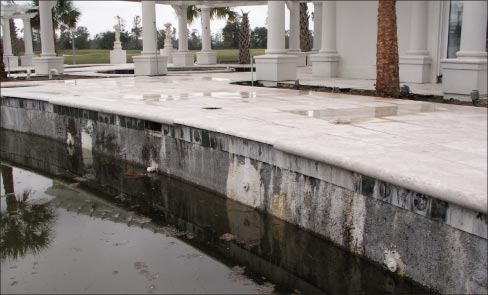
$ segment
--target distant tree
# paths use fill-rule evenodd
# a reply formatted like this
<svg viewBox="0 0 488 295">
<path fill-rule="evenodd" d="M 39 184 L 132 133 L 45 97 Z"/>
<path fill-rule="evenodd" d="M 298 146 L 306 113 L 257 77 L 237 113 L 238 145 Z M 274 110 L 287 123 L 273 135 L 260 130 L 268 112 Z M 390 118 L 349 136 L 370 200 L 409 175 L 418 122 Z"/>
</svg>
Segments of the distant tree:
<svg viewBox="0 0 488 295">
<path fill-rule="evenodd" d="M 99 33 L 95 35 L 93 39 L 91 40 L 92 46 L 90 46 L 94 49 L 109 49 L 109 50 L 113 49 L 113 44 L 115 40 L 115 32 L 113 31 L 107 31 L 105 32 Z M 135 43 L 131 42 L 128 41 L 133 39 L 129 37 L 129 33 L 126 31 L 121 31 L 120 35 L 121 43 L 126 44 L 127 44 L 126 48 L 124 49 L 137 49 L 134 47 L 130 47 L 135 45 Z"/>
<path fill-rule="evenodd" d="M 163 29 L 159 30 L 157 30 L 157 48 L 163 48 L 164 46 L 164 42 L 166 35 L 165 30 Z"/>
<path fill-rule="evenodd" d="M 17 55 L 16 56 L 20 55 L 19 45 L 18 38 L 18 29 L 15 24 L 14 19 L 9 19 L 9 24 L 11 40 L 11 43 L 13 55 Z"/>
<path fill-rule="evenodd" d="M 64 50 L 71 49 L 72 45 L 71 44 L 71 34 L 70 30 L 65 27 L 61 27 L 59 37 L 57 40 L 57 46 L 60 50 Z"/>
<path fill-rule="evenodd" d="M 231 21 L 229 19 L 226 23 L 226 24 L 222 30 L 223 43 L 223 47 L 226 49 L 237 49 L 239 45 L 239 41 L 240 21 L 240 17 L 238 16 L 235 20 Z"/>
<path fill-rule="evenodd" d="M 140 16 L 136 15 L 133 19 L 133 24 L 131 30 L 131 39 L 135 40 L 136 48 L 140 49 L 141 48 L 139 39 L 142 35 L 142 20 Z"/>
<path fill-rule="evenodd" d="M 74 33 L 75 47 L 78 49 L 88 49 L 90 46 L 90 41 L 89 39 L 90 35 L 88 31 L 88 28 L 83 26 L 79 26 Z"/>
<path fill-rule="evenodd" d="M 395 0 L 394 0 L 380 0 L 378 3 L 377 26 L 377 42 L 376 65 L 376 82 L 375 87 L 377 96 L 384 97 L 399 97 L 400 93 L 398 45 L 397 36 L 396 2 Z"/>
<path fill-rule="evenodd" d="M 253 31 L 252 29 L 251 36 L 251 48 L 266 48 L 267 46 L 267 28 L 265 27 L 255 27 Z"/>
<path fill-rule="evenodd" d="M 41 51 L 41 39 L 39 30 L 32 30 L 33 48 L 34 51 Z"/>
<path fill-rule="evenodd" d="M 201 36 L 198 34 L 198 30 L 194 29 L 193 29 L 189 36 L 188 42 L 188 46 L 189 50 L 194 50 L 201 49 L 202 44 L 201 40 Z"/>
<path fill-rule="evenodd" d="M 240 25 L 239 44 L 239 64 L 249 64 L 251 63 L 250 58 L 250 34 L 249 17 L 248 19 L 249 12 L 247 13 L 242 12 L 242 20 Z"/>
</svg>

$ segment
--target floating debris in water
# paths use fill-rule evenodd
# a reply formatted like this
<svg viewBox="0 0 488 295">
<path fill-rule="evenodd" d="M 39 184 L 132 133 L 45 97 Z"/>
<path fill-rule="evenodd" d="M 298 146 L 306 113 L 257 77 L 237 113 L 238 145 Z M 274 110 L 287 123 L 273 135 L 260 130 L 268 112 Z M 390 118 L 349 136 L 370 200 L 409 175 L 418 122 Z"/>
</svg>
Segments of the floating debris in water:
<svg viewBox="0 0 488 295">
<path fill-rule="evenodd" d="M 166 226 L 159 228 L 159 232 L 160 232 L 167 235 L 168 236 L 174 237 L 178 237 L 186 235 L 186 232 L 182 231 L 180 231 L 176 228 L 173 226 Z"/>
<path fill-rule="evenodd" d="M 232 234 L 228 233 L 226 233 L 221 236 L 220 237 L 221 240 L 228 241 L 232 241 L 236 239 L 236 236 Z"/>
<path fill-rule="evenodd" d="M 75 187 L 79 187 L 80 186 L 80 182 L 74 182 L 76 183 L 72 183 L 67 186 L 74 188 Z"/>
<path fill-rule="evenodd" d="M 138 172 L 134 172 L 129 171 L 122 173 L 122 175 L 128 178 L 134 178 L 132 179 L 142 178 L 146 176 L 146 174 L 144 173 Z"/>
<path fill-rule="evenodd" d="M 83 177 L 77 176 L 78 177 L 74 177 L 73 180 L 77 182 L 83 182 L 87 181 L 87 179 Z"/>
<path fill-rule="evenodd" d="M 274 292 L 275 290 L 275 285 L 271 283 L 267 282 L 265 282 L 265 283 L 256 287 L 256 291 L 261 294 L 270 294 Z"/>
<path fill-rule="evenodd" d="M 229 279 L 235 282 L 245 283 L 243 284 L 245 285 L 249 285 L 250 283 L 249 279 L 244 275 L 245 271 L 245 267 L 238 266 L 234 266 L 229 274 Z"/>
<path fill-rule="evenodd" d="M 31 199 L 27 200 L 27 203 L 30 205 L 44 205 L 50 202 L 51 200 L 52 199 L 44 198 L 41 198 L 37 199 Z"/>
<path fill-rule="evenodd" d="M 155 167 L 147 167 L 146 171 L 148 172 L 146 173 L 153 173 L 157 172 L 157 168 Z"/>
<path fill-rule="evenodd" d="M 140 216 L 142 217 L 137 217 L 133 218 L 133 222 L 134 221 L 138 223 L 143 224 L 151 222 L 151 218 Z"/>
</svg>

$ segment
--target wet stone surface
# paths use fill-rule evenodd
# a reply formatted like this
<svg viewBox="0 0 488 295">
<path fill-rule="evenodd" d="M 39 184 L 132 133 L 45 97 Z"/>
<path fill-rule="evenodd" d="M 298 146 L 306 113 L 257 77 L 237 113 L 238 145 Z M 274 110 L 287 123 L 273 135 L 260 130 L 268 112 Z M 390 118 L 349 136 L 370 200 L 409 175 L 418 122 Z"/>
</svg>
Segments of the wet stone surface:
<svg viewBox="0 0 488 295">
<path fill-rule="evenodd" d="M 68 151 L 63 144 L 38 137 L 2 130 L 1 136 L 14 139 L 18 146 L 15 151 L 7 150 L 2 144 L 1 189 L 1 233 L 0 242 L 1 264 L 1 293 L 289 293 L 349 293 L 353 294 L 406 293 L 418 293 L 424 291 L 378 267 L 352 256 L 327 242 L 284 222 L 227 199 L 164 176 L 144 173 L 146 169 L 93 152 L 91 161 L 82 160 L 82 150 Z M 28 153 L 29 147 L 43 146 L 36 155 Z"/>
</svg>

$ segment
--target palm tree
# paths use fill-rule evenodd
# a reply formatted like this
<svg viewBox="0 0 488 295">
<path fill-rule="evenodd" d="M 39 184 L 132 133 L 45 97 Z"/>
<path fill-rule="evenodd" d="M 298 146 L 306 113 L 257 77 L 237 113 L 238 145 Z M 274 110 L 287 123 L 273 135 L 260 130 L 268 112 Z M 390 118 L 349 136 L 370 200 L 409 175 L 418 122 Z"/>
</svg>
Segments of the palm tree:
<svg viewBox="0 0 488 295">
<path fill-rule="evenodd" d="M 300 3 L 300 48 L 302 52 L 307 52 L 311 50 L 311 41 L 309 27 L 309 20 L 308 7 L 307 3 Z"/>
<path fill-rule="evenodd" d="M 230 8 L 228 7 L 218 7 L 214 8 L 211 8 L 210 13 L 211 20 L 212 19 L 228 19 L 229 21 L 233 21 L 236 19 L 237 13 Z M 190 5 L 187 9 L 187 19 L 189 24 L 191 25 L 195 19 L 199 17 L 201 13 L 201 9 L 198 8 L 194 5 Z"/>
<path fill-rule="evenodd" d="M 399 64 L 398 49 L 397 32 L 396 9 L 396 4 L 395 0 L 378 0 L 377 35 L 376 73 L 376 82 L 375 86 L 376 90 L 376 95 L 382 97 L 399 97 L 400 93 L 399 80 Z"/>
<path fill-rule="evenodd" d="M 70 29 L 76 28 L 77 23 L 82 13 L 75 7 L 73 5 L 71 0 L 58 0 L 52 11 L 53 25 L 53 37 L 55 45 L 56 52 L 58 52 L 58 48 L 56 40 L 56 30 L 58 30 L 62 27 Z M 31 19 L 31 24 L 32 28 L 39 30 L 40 28 L 40 19 L 38 14 Z M 39 0 L 33 0 L 33 5 L 37 7 L 39 3 Z"/>
<path fill-rule="evenodd" d="M 239 64 L 250 64 L 250 32 L 249 17 L 248 19 L 249 12 L 246 13 L 242 12 L 242 16 L 241 27 L 239 34 Z"/>
</svg>

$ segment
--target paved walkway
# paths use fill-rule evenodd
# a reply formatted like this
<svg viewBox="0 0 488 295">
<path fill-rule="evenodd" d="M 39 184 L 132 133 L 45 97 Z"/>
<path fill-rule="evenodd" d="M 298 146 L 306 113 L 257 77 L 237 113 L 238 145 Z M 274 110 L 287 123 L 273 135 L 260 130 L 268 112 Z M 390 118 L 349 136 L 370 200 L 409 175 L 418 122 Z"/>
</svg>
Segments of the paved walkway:
<svg viewBox="0 0 488 295">
<path fill-rule="evenodd" d="M 240 86 L 228 84 L 233 80 L 245 80 L 251 73 L 175 73 L 164 77 L 136 77 L 55 81 L 2 83 L 2 87 L 28 85 L 33 87 L 2 88 L 2 95 L 46 100 L 58 104 L 115 113 L 165 123 L 175 123 L 216 131 L 271 144 L 281 150 L 346 168 L 482 212 L 487 213 L 487 109 L 416 101 L 387 99 L 331 93 Z"/>
</svg>

